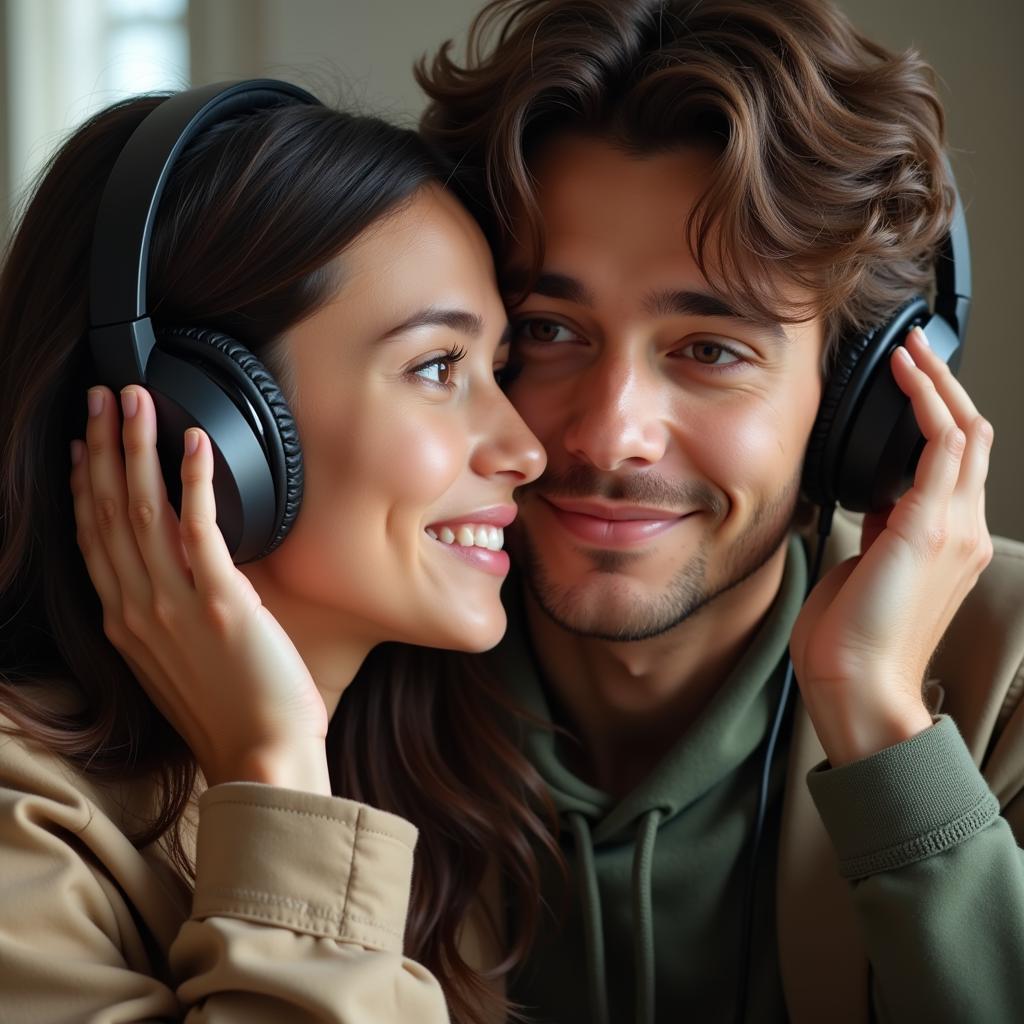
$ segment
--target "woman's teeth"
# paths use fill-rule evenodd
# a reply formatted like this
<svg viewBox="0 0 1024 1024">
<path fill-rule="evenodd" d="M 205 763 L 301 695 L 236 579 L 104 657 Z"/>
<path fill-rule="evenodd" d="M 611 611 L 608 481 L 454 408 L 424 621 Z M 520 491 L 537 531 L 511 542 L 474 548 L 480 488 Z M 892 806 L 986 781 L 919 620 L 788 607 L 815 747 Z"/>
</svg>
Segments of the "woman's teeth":
<svg viewBox="0 0 1024 1024">
<path fill-rule="evenodd" d="M 497 551 L 502 549 L 504 541 L 504 532 L 502 528 L 493 526 L 464 524 L 454 528 L 442 527 L 436 531 L 431 528 L 426 528 L 426 533 L 432 538 L 446 544 L 455 544 L 466 547 L 475 546 Z"/>
</svg>

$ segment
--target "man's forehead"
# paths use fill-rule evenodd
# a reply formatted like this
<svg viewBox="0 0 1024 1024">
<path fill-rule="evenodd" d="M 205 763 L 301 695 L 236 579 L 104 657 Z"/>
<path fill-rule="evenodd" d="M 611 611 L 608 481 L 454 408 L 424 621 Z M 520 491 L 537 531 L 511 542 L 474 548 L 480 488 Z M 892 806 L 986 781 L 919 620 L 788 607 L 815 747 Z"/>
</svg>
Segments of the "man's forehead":
<svg viewBox="0 0 1024 1024">
<path fill-rule="evenodd" d="M 549 143 L 530 164 L 536 202 L 541 215 L 548 225 L 563 225 L 569 229 L 604 221 L 613 222 L 648 221 L 652 230 L 663 216 L 684 220 L 711 182 L 712 162 L 700 151 L 689 147 L 647 154 L 631 153 L 602 138 L 572 136 Z"/>
<path fill-rule="evenodd" d="M 540 233 L 538 253 L 529 252 L 529 217 L 514 218 L 510 242 L 500 259 L 502 289 L 507 298 L 525 295 L 527 291 L 592 307 L 601 288 L 628 289 L 630 307 L 657 315 L 688 314 L 744 321 L 783 337 L 779 324 L 810 320 L 819 314 L 814 296 L 760 258 L 719 250 L 721 221 L 717 217 L 701 227 L 701 258 L 692 249 L 691 217 L 713 180 L 709 176 L 719 154 L 699 141 L 652 152 L 633 152 L 602 136 L 569 133 L 548 139 L 531 160 Z M 751 300 L 744 283 L 764 282 L 773 277 L 778 279 L 769 289 L 776 299 L 772 309 Z M 534 282 L 528 268 L 536 257 L 540 273 Z"/>
</svg>

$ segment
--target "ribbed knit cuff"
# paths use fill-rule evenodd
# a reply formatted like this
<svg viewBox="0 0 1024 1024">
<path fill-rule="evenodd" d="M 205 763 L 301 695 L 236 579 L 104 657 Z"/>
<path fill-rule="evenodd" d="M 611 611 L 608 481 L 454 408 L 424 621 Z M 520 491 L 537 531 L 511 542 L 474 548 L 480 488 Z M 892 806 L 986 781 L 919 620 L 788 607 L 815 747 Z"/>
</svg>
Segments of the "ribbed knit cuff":
<svg viewBox="0 0 1024 1024">
<path fill-rule="evenodd" d="M 958 845 L 989 825 L 999 814 L 999 805 L 974 763 L 952 719 L 941 715 L 931 728 L 867 758 L 833 770 L 826 762 L 816 767 L 807 775 L 810 792 L 838 854 L 842 876 L 857 880 L 879 872 L 895 870 Z"/>
<path fill-rule="evenodd" d="M 408 906 L 416 828 L 402 818 L 353 801 L 252 783 L 227 783 L 208 789 L 200 798 L 197 843 L 197 876 L 192 917 L 229 916 L 400 953 Z"/>
</svg>

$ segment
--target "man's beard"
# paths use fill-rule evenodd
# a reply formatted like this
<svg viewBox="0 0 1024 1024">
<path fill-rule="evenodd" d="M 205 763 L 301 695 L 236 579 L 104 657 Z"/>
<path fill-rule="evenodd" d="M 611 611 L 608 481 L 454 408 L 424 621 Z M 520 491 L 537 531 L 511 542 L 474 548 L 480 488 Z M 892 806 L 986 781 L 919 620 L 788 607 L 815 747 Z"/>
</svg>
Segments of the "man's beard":
<svg viewBox="0 0 1024 1024">
<path fill-rule="evenodd" d="M 615 577 L 632 562 L 650 555 L 624 551 L 587 551 L 595 572 L 609 577 L 600 590 L 618 588 L 623 601 L 607 591 L 608 601 L 585 600 L 570 587 L 552 583 L 525 529 L 520 528 L 518 540 L 524 574 L 531 592 L 543 611 L 560 627 L 573 634 L 608 641 L 628 642 L 645 640 L 667 632 L 749 578 L 766 564 L 790 534 L 799 497 L 800 474 L 796 475 L 773 499 L 757 508 L 749 525 L 725 553 L 720 577 L 712 583 L 707 579 L 709 539 L 705 538 L 696 552 L 681 567 L 661 593 L 646 600 L 638 600 L 624 580 L 619 588 Z M 698 507 L 715 521 L 721 517 L 722 499 L 705 484 L 673 485 L 660 477 L 647 475 L 610 480 L 586 466 L 575 466 L 557 478 L 546 475 L 520 492 L 539 490 L 554 497 L 600 497 L 669 509 Z"/>
</svg>

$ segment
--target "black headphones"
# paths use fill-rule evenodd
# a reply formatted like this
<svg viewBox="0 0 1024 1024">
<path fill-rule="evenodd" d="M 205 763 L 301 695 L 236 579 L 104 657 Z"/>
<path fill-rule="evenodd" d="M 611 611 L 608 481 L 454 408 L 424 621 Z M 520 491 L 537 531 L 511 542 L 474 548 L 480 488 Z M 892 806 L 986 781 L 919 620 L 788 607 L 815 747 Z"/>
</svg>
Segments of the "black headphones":
<svg viewBox="0 0 1024 1024">
<path fill-rule="evenodd" d="M 934 313 L 925 297 L 916 296 L 901 307 L 890 320 L 869 333 L 841 340 L 836 362 L 828 380 L 806 450 L 802 483 L 804 495 L 819 506 L 831 508 L 837 502 L 850 511 L 875 511 L 891 505 L 910 484 L 924 442 L 908 399 L 894 382 L 889 365 L 890 356 L 913 326 L 922 326 L 932 349 L 955 371 L 959 368 L 964 343 L 971 298 L 969 240 L 961 201 L 954 184 L 955 205 L 949 233 L 938 248 L 934 266 L 936 292 Z"/>
<path fill-rule="evenodd" d="M 89 341 L 99 380 L 117 392 L 131 383 L 145 386 L 153 396 L 158 418 L 158 449 L 169 499 L 180 510 L 180 470 L 185 429 L 198 425 L 212 441 L 217 520 L 236 564 L 267 555 L 283 540 L 298 513 L 304 486 L 300 441 L 288 404 L 270 373 L 246 347 L 223 333 L 204 327 L 155 327 L 147 312 L 147 271 L 151 237 L 160 199 L 176 159 L 200 132 L 237 114 L 284 104 L 319 104 L 311 94 L 291 84 L 273 80 L 253 80 L 195 88 L 171 96 L 153 110 L 132 134 L 116 161 L 100 201 L 92 244 Z"/>
<path fill-rule="evenodd" d="M 151 391 L 158 413 L 158 447 L 170 501 L 180 509 L 180 467 L 185 429 L 199 425 L 211 439 L 215 460 L 214 487 L 219 525 L 236 563 L 266 556 L 284 539 L 299 510 L 303 486 L 302 449 L 288 404 L 269 372 L 245 346 L 221 332 L 199 326 L 155 328 L 147 312 L 147 268 L 152 228 L 166 182 L 176 159 L 199 132 L 238 113 L 288 103 L 319 104 L 311 94 L 291 84 L 272 80 L 253 80 L 191 89 L 164 100 L 135 130 L 115 163 L 99 205 L 91 256 L 90 343 L 99 379 L 116 391 L 135 382 Z M 910 483 L 923 443 L 910 404 L 892 379 L 888 357 L 913 326 L 922 325 L 934 351 L 956 371 L 962 352 L 971 297 L 969 242 L 961 201 L 957 193 L 950 231 L 937 251 L 935 313 L 922 295 L 910 300 L 887 322 L 867 334 L 842 340 L 808 443 L 803 470 L 803 493 L 818 505 L 868 512 L 891 504 Z"/>
<path fill-rule="evenodd" d="M 962 353 L 971 298 L 969 242 L 961 200 L 954 184 L 954 210 L 949 232 L 938 248 L 934 266 L 936 293 L 934 314 L 924 296 L 916 296 L 898 309 L 891 319 L 871 332 L 842 339 L 835 366 L 825 387 L 805 456 L 802 486 L 804 495 L 820 507 L 817 541 L 807 583 L 806 598 L 817 581 L 836 502 L 851 511 L 878 511 L 894 503 L 911 482 L 924 442 L 908 399 L 897 386 L 889 368 L 890 355 L 915 325 L 923 327 L 931 348 L 956 372 Z M 794 675 L 792 659 L 787 650 L 782 686 L 764 749 L 755 818 L 745 882 L 741 939 L 740 970 L 734 1024 L 743 1024 L 748 1004 L 752 927 L 760 846 L 765 833 L 773 759 L 790 704 Z"/>
</svg>

